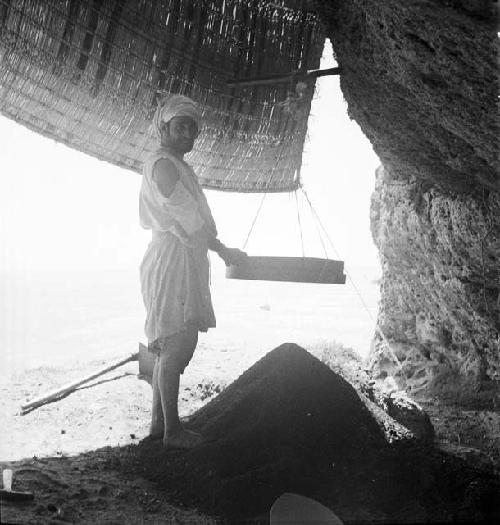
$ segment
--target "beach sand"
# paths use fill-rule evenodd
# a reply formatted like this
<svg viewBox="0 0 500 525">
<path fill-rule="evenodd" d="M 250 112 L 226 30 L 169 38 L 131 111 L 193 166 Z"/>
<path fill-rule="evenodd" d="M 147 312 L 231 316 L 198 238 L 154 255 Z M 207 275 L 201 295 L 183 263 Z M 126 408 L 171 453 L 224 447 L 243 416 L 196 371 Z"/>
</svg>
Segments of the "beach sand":
<svg viewBox="0 0 500 525">
<path fill-rule="evenodd" d="M 56 366 L 45 366 L 23 370 L 3 379 L 0 385 L 0 411 L 2 415 L 2 437 L 0 441 L 0 467 L 14 469 L 13 490 L 29 490 L 35 493 L 34 503 L 2 502 L 2 519 L 7 523 L 38 524 L 65 521 L 73 523 L 166 523 L 211 523 L 212 519 L 192 509 L 173 506 L 165 501 L 163 492 L 151 483 L 132 474 L 127 478 L 113 466 L 108 454 L 112 449 L 138 443 L 148 435 L 152 390 L 147 382 L 138 378 L 138 362 L 133 362 L 79 387 L 74 393 L 20 416 L 22 404 L 104 367 L 110 360 L 91 360 Z M 250 353 L 246 347 L 238 349 L 235 345 L 208 346 L 202 342 L 181 379 L 179 410 L 181 418 L 188 416 L 205 404 L 267 352 L 264 348 Z M 311 350 L 320 355 L 325 345 L 311 345 Z"/>
<path fill-rule="evenodd" d="M 133 523 L 148 521 L 154 523 L 157 517 L 138 516 L 137 500 L 133 505 L 130 497 L 99 494 L 101 486 L 128 486 L 121 476 L 104 467 L 97 450 L 136 443 L 147 435 L 150 413 L 151 387 L 137 378 L 137 363 L 131 363 L 81 388 L 67 397 L 23 416 L 19 415 L 20 406 L 27 401 L 86 375 L 119 358 L 138 350 L 139 341 L 145 342 L 142 335 L 144 314 L 139 292 L 137 270 L 89 272 L 20 272 L 2 276 L 4 301 L 0 306 L 0 317 L 6 322 L 0 340 L 3 351 L 0 357 L 0 408 L 2 415 L 2 436 L 0 440 L 0 460 L 4 466 L 17 461 L 14 488 L 26 486 L 35 492 L 35 504 L 19 508 L 18 504 L 2 509 L 17 516 L 17 523 L 45 523 L 58 516 L 54 506 L 63 510 L 69 521 L 94 522 L 96 514 L 87 503 L 99 499 L 99 523 L 108 515 L 110 522 Z M 365 354 L 369 347 L 374 324 L 360 304 L 352 287 L 237 281 L 225 281 L 222 269 L 216 267 L 212 277 L 212 291 L 218 326 L 207 334 L 200 334 L 200 342 L 190 365 L 182 378 L 179 405 L 181 417 L 192 413 L 274 347 L 289 340 L 309 348 L 319 348 L 339 336 Z M 379 287 L 369 278 L 364 278 L 363 289 L 371 308 L 375 311 Z M 168 506 L 161 506 L 157 513 L 190 519 L 190 511 L 185 514 Z M 139 498 L 144 490 L 153 495 L 156 490 L 143 480 L 141 488 L 127 488 Z M 58 483 L 66 478 L 68 486 L 61 489 Z M 56 472 L 47 478 L 45 468 Z M 85 516 L 73 513 L 84 508 Z M 85 496 L 75 496 L 81 487 Z M 92 457 L 82 455 L 92 450 Z M 68 480 L 81 471 L 82 475 Z"/>
<path fill-rule="evenodd" d="M 137 443 L 147 435 L 151 400 L 151 386 L 137 377 L 137 363 L 131 363 L 84 386 L 65 398 L 37 409 L 23 416 L 19 415 L 20 406 L 28 400 L 102 367 L 103 361 L 92 361 L 69 367 L 36 368 L 22 372 L 1 385 L 2 436 L 0 450 L 2 468 L 12 467 L 14 471 L 13 490 L 31 490 L 36 496 L 32 504 L 2 502 L 2 523 L 50 523 L 52 519 L 75 523 L 163 523 L 165 519 L 177 523 L 199 523 L 212 521 L 193 510 L 177 508 L 165 502 L 161 492 L 149 482 L 133 476 L 128 479 L 107 464 L 106 448 Z M 183 417 L 203 404 L 218 388 L 208 378 L 185 374 L 180 395 L 180 412 Z"/>
<path fill-rule="evenodd" d="M 26 503 L 2 502 L 2 522 L 21 524 L 74 523 L 125 524 L 148 523 L 216 523 L 210 512 L 201 512 L 195 505 L 183 503 L 184 496 L 176 487 L 159 485 L 140 473 L 142 465 L 137 462 L 135 449 L 150 454 L 151 444 L 141 445 L 147 434 L 150 414 L 151 386 L 137 377 L 137 363 L 130 363 L 95 380 L 56 402 L 45 405 L 25 415 L 19 415 L 20 406 L 28 400 L 103 367 L 108 361 L 79 362 L 71 366 L 43 367 L 22 371 L 1 384 L 0 408 L 3 415 L 0 467 L 14 469 L 13 490 L 34 492 L 34 502 Z M 435 505 L 434 485 L 441 470 L 441 457 L 447 460 L 447 483 L 455 480 L 460 494 L 477 478 L 481 484 L 478 489 L 482 498 L 498 488 L 484 472 L 493 472 L 494 468 L 488 455 L 480 450 L 481 438 L 471 433 L 463 433 L 461 446 L 454 446 L 447 431 L 446 414 L 436 412 L 433 420 L 437 433 L 437 441 L 449 447 L 445 455 L 437 449 L 432 449 L 438 456 L 422 470 L 419 465 L 431 449 L 403 448 L 400 459 L 392 460 L 395 473 L 404 462 L 419 475 L 418 490 L 426 505 Z M 246 350 L 206 347 L 202 345 L 182 378 L 179 402 L 181 418 L 192 414 L 218 394 L 239 375 L 239 369 L 246 370 L 249 358 Z M 390 480 L 392 475 L 382 459 L 382 464 L 361 466 L 361 472 L 344 471 L 340 479 L 345 484 L 354 475 L 366 478 L 385 476 Z M 340 345 L 310 345 L 314 354 L 337 352 Z M 374 413 L 393 428 L 402 429 L 379 410 Z M 231 356 L 230 362 L 240 362 L 230 373 L 224 363 L 229 351 Z M 455 496 L 454 490 L 447 488 L 445 492 L 453 500 L 442 503 L 453 509 Z M 480 505 L 474 500 L 465 511 L 468 518 Z M 452 416 L 455 432 L 461 429 L 456 411 Z M 362 373 L 362 367 L 357 363 L 353 374 Z M 380 482 L 380 488 L 386 496 L 386 482 Z M 474 465 L 472 470 L 463 463 L 463 458 Z M 359 517 L 358 503 L 351 509 Z M 369 521 L 378 517 L 373 514 L 364 516 Z M 405 512 L 416 512 L 414 506 Z M 404 430 L 401 439 L 407 441 Z"/>
<path fill-rule="evenodd" d="M 2 415 L 2 432 L 0 442 L 0 467 L 14 469 L 13 490 L 30 490 L 36 496 L 31 504 L 2 501 L 2 522 L 22 524 L 73 523 L 214 523 L 213 519 L 191 505 L 172 504 L 180 498 L 166 498 L 165 490 L 137 473 L 137 469 L 124 470 L 120 454 L 147 437 L 150 414 L 151 386 L 137 377 L 138 363 L 130 363 L 81 387 L 75 393 L 20 416 L 20 406 L 34 398 L 89 374 L 137 350 L 142 331 L 143 313 L 136 287 L 123 286 L 138 277 L 131 272 L 90 274 L 79 280 L 73 275 L 45 275 L 33 281 L 22 278 L 10 279 L 5 302 L 6 338 L 2 342 L 0 385 L 0 411 Z M 367 354 L 373 329 L 373 321 L 363 310 L 352 288 L 275 283 L 219 281 L 212 287 L 219 327 L 201 336 L 194 358 L 181 379 L 179 407 L 181 417 L 186 417 L 198 410 L 276 346 L 286 342 L 298 343 L 316 356 L 339 347 L 335 339 L 363 356 Z M 476 420 L 458 408 L 447 414 L 430 403 L 426 406 L 431 414 L 437 439 L 456 455 L 469 456 L 475 464 L 490 468 L 492 452 L 500 450 L 498 434 L 494 427 L 499 421 L 496 412 L 479 413 Z M 378 285 L 370 278 L 358 279 L 364 297 L 372 311 L 376 311 Z M 489 428 L 493 438 L 484 441 Z"/>
<path fill-rule="evenodd" d="M 20 416 L 22 405 L 37 397 L 103 368 L 114 359 L 67 362 L 57 365 L 24 369 L 3 378 L 0 384 L 0 410 L 3 430 L 0 442 L 0 467 L 14 469 L 13 490 L 32 490 L 35 494 L 35 502 L 26 504 L 2 502 L 2 519 L 15 523 L 49 523 L 51 519 L 80 523 L 164 523 L 168 518 L 178 523 L 209 523 L 211 519 L 191 509 L 178 508 L 167 503 L 159 490 L 152 483 L 132 475 L 128 480 L 109 464 L 107 450 L 141 442 L 148 434 L 152 390 L 147 382 L 138 378 L 138 362 L 133 362 L 79 387 L 74 393 Z M 250 353 L 246 345 L 239 347 L 227 340 L 211 347 L 203 339 L 182 378 L 179 397 L 179 411 L 181 418 L 188 416 L 205 404 L 272 348 L 259 347 Z M 310 344 L 310 349 L 319 355 L 327 344 Z"/>
</svg>

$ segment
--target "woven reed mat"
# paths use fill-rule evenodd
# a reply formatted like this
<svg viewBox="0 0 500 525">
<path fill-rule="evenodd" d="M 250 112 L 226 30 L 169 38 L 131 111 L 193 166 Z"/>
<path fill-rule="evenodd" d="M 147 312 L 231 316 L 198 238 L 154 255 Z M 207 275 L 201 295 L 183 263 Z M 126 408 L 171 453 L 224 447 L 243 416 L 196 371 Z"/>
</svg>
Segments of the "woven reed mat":
<svg viewBox="0 0 500 525">
<path fill-rule="evenodd" d="M 156 147 L 150 123 L 159 93 L 182 93 L 195 99 L 203 109 L 204 129 L 187 160 L 193 165 L 203 185 L 208 188 L 243 192 L 290 191 L 298 187 L 303 147 L 314 86 L 313 80 L 301 94 L 295 90 L 295 82 L 247 87 L 226 85 L 230 80 L 318 68 L 324 40 L 317 15 L 305 9 L 305 0 L 140 0 L 70 0 L 63 2 L 56 0 L 0 0 L 0 112 L 38 132 L 79 150 L 122 167 L 140 172 L 145 155 Z"/>
</svg>

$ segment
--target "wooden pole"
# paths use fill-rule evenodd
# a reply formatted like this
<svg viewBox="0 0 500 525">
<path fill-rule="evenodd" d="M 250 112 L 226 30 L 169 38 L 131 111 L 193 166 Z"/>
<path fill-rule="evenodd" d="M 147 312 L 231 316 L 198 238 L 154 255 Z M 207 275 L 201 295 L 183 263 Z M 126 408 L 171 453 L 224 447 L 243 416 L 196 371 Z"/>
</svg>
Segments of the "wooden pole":
<svg viewBox="0 0 500 525">
<path fill-rule="evenodd" d="M 129 362 L 138 360 L 138 353 L 134 353 L 124 358 L 122 358 L 103 368 L 81 379 L 74 381 L 33 400 L 21 406 L 21 416 L 32 410 L 45 404 L 56 400 L 63 395 L 71 392 L 75 390 L 80 386 L 98 377 L 123 365 Z"/>
<path fill-rule="evenodd" d="M 34 499 L 34 495 L 32 492 L 12 491 L 13 490 L 0 489 L 0 501 L 4 499 L 12 501 L 30 501 Z"/>
<path fill-rule="evenodd" d="M 291 78 L 316 78 L 329 75 L 338 75 L 341 71 L 340 67 L 334 67 L 322 70 L 294 71 L 285 74 L 260 77 L 233 80 L 229 80 L 225 83 L 229 86 L 248 87 L 248 86 L 272 84 L 285 82 L 289 82 Z"/>
</svg>

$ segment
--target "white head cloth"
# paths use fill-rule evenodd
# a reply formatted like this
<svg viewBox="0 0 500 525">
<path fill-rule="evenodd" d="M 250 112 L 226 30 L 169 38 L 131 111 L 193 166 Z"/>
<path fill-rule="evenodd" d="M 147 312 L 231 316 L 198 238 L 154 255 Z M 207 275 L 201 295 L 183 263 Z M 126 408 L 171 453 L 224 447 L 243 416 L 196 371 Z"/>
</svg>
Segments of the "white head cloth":
<svg viewBox="0 0 500 525">
<path fill-rule="evenodd" d="M 175 94 L 168 97 L 159 102 L 159 103 L 152 121 L 153 128 L 158 138 L 161 139 L 161 128 L 163 124 L 168 122 L 173 118 L 177 116 L 186 116 L 193 119 L 200 130 L 201 126 L 201 112 L 196 103 L 187 96 Z"/>
</svg>

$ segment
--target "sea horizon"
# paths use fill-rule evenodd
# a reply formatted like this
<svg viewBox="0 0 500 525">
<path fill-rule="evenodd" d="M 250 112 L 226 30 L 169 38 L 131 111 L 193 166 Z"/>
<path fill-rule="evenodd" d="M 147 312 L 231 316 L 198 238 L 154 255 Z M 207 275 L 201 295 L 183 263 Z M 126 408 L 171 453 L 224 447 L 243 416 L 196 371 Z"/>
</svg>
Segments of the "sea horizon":
<svg viewBox="0 0 500 525">
<path fill-rule="evenodd" d="M 137 351 L 139 341 L 146 342 L 143 331 L 145 313 L 140 293 L 139 268 L 91 268 L 39 269 L 19 268 L 0 271 L 0 291 L 2 298 L 0 305 L 0 335 L 2 376 L 33 368 L 71 365 L 78 362 L 96 360 L 111 360 Z M 347 269 L 371 314 L 365 308 L 349 280 L 343 285 L 231 280 L 224 278 L 224 265 L 212 264 L 212 296 L 218 327 L 200 335 L 200 348 L 244 349 L 250 361 L 284 342 L 293 342 L 306 346 L 336 342 L 353 349 L 363 358 L 368 354 L 373 334 L 379 296 L 379 268 L 372 266 L 360 266 Z"/>
</svg>

